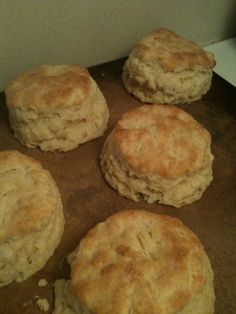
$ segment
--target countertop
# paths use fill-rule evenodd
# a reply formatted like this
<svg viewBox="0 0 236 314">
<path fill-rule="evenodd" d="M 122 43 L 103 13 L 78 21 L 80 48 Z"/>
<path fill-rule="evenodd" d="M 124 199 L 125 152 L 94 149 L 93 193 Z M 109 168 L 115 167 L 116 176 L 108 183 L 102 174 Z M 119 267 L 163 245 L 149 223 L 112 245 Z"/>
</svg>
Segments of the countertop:
<svg viewBox="0 0 236 314">
<path fill-rule="evenodd" d="M 104 182 L 99 165 L 99 156 L 105 139 L 123 113 L 133 107 L 141 105 L 139 101 L 126 93 L 121 81 L 121 75 L 124 59 L 97 66 L 89 69 L 91 75 L 95 79 L 106 99 L 110 110 L 110 118 L 107 130 L 103 136 L 80 146 L 72 151 L 64 153 L 48 153 L 42 152 L 38 149 L 29 149 L 23 146 L 14 138 L 9 125 L 4 93 L 0 97 L 0 150 L 15 149 L 40 161 L 45 169 L 49 170 L 57 183 L 62 196 L 66 221 L 65 230 L 62 240 L 55 253 L 43 269 L 22 284 L 12 283 L 5 287 L 0 288 L 0 313 L 8 314 L 31 313 L 42 313 L 36 305 L 36 296 L 48 299 L 50 304 L 50 313 L 53 307 L 53 284 L 56 279 L 63 278 L 69 278 L 69 268 L 65 257 L 73 251 L 87 231 L 115 212 L 124 209 L 146 209 L 151 211 L 176 217 L 193 230 L 203 244 L 212 264 L 215 275 L 215 287 L 216 293 L 215 314 L 236 314 L 236 157 L 236 88 L 231 85 L 214 73 L 211 89 L 202 99 L 191 104 L 179 106 L 192 115 L 209 130 L 212 136 L 212 150 L 215 157 L 213 165 L 214 179 L 200 200 L 192 204 L 176 209 L 172 207 L 155 204 L 150 205 L 142 201 L 137 203 L 120 196 Z M 43 288 L 36 285 L 41 278 L 48 280 L 48 285 Z"/>
<path fill-rule="evenodd" d="M 213 53 L 217 61 L 214 71 L 223 78 L 234 86 L 236 87 L 236 37 L 232 37 L 232 38 L 227 39 L 205 46 L 204 48 L 209 51 Z"/>
</svg>

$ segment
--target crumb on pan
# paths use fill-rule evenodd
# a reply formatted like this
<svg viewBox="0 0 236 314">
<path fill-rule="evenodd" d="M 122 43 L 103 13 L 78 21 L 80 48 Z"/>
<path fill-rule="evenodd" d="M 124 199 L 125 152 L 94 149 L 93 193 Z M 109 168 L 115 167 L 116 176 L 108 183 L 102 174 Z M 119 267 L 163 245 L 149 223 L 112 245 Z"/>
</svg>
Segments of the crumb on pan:
<svg viewBox="0 0 236 314">
<path fill-rule="evenodd" d="M 38 285 L 39 287 L 43 287 L 47 286 L 48 283 L 47 280 L 46 280 L 43 278 L 42 278 L 38 281 Z"/>
<path fill-rule="evenodd" d="M 44 312 L 48 312 L 49 310 L 49 306 L 50 308 L 48 300 L 45 298 L 38 298 L 36 301 L 36 303 L 41 311 Z"/>
</svg>

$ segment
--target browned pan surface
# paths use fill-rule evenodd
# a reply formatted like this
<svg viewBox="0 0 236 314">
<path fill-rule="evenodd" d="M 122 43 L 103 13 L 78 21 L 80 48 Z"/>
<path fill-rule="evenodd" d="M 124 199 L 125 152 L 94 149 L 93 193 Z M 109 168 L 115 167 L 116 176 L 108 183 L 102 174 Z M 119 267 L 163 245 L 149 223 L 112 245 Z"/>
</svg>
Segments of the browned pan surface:
<svg viewBox="0 0 236 314">
<path fill-rule="evenodd" d="M 102 137 L 85 144 L 70 152 L 64 153 L 44 153 L 37 149 L 28 149 L 24 147 L 15 140 L 9 127 L 7 110 L 3 93 L 0 98 L 0 150 L 15 149 L 40 161 L 44 167 L 51 172 L 61 192 L 66 220 L 65 232 L 61 243 L 54 255 L 42 270 L 21 285 L 13 283 L 0 289 L 0 313 L 8 314 L 29 313 L 42 313 L 35 304 L 36 296 L 48 298 L 51 311 L 53 304 L 53 284 L 56 279 L 69 276 L 69 268 L 66 262 L 66 257 L 75 247 L 88 230 L 113 213 L 122 209 L 144 208 L 154 212 L 174 216 L 180 219 L 196 233 L 205 247 L 215 273 L 216 305 L 215 314 L 236 314 L 236 157 L 236 89 L 215 74 L 210 92 L 202 100 L 181 107 L 191 114 L 212 133 L 212 149 L 215 156 L 214 165 L 214 180 L 199 201 L 180 209 L 155 204 L 149 205 L 143 202 L 136 203 L 120 196 L 105 183 L 102 177 L 99 166 L 99 156 L 103 142 L 123 112 L 141 103 L 126 93 L 121 82 L 121 73 L 124 59 L 113 62 L 91 68 L 90 73 L 97 82 L 107 100 L 110 110 L 110 120 L 106 134 Z M 37 283 L 40 278 L 44 278 L 50 283 L 44 288 L 38 287 Z"/>
</svg>

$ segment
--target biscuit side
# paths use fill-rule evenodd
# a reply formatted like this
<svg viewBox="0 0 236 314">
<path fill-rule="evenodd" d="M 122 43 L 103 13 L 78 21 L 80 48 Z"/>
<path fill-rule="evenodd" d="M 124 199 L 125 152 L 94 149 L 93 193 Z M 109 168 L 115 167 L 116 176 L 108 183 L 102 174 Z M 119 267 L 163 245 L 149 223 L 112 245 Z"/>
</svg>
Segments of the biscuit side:
<svg viewBox="0 0 236 314">
<path fill-rule="evenodd" d="M 55 182 L 48 171 L 44 170 L 38 162 L 15 151 L 6 151 L 0 153 L 0 212 L 2 225 L 0 229 L 0 286 L 3 286 L 13 281 L 20 282 L 24 281 L 44 266 L 47 261 L 53 254 L 61 239 L 64 228 L 64 218 L 61 198 Z"/>
</svg>

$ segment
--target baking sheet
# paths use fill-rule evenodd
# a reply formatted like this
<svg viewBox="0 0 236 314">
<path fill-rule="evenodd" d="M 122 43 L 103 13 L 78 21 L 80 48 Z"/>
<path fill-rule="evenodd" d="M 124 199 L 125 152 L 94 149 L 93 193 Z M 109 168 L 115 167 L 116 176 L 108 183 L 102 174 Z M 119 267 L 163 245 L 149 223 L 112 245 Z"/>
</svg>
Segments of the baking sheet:
<svg viewBox="0 0 236 314">
<path fill-rule="evenodd" d="M 213 166 L 214 180 L 199 201 L 179 209 L 155 204 L 150 205 L 143 202 L 136 203 L 120 196 L 105 183 L 101 174 L 99 166 L 99 156 L 104 140 L 124 112 L 133 107 L 141 105 L 139 101 L 126 93 L 121 82 L 121 75 L 124 59 L 90 68 L 90 73 L 97 82 L 105 97 L 110 109 L 110 118 L 107 131 L 104 136 L 82 145 L 70 152 L 62 153 L 48 153 L 42 152 L 38 149 L 28 149 L 20 144 L 13 136 L 9 126 L 8 117 L 4 94 L 0 94 L 0 150 L 15 149 L 40 161 L 44 167 L 50 171 L 57 183 L 62 196 L 66 221 L 65 231 L 61 242 L 54 255 L 48 262 L 44 268 L 22 284 L 13 283 L 5 287 L 0 288 L 0 313 L 8 314 L 29 313 L 42 313 L 36 305 L 37 296 L 48 299 L 51 313 L 53 306 L 53 282 L 59 278 L 69 278 L 69 268 L 66 261 L 66 257 L 77 245 L 79 241 L 86 233 L 90 229 L 113 213 L 123 209 L 135 209 L 142 208 L 158 213 L 170 215 L 180 219 L 197 234 L 204 246 L 211 261 L 215 276 L 216 303 L 215 314 L 236 314 L 236 158 L 236 88 L 214 74 L 212 88 L 201 100 L 188 105 L 180 106 L 192 115 L 209 130 L 212 136 L 212 150 L 215 157 Z M 45 278 L 48 282 L 47 287 L 42 288 L 37 285 L 39 279 Z"/>
</svg>

